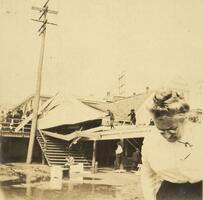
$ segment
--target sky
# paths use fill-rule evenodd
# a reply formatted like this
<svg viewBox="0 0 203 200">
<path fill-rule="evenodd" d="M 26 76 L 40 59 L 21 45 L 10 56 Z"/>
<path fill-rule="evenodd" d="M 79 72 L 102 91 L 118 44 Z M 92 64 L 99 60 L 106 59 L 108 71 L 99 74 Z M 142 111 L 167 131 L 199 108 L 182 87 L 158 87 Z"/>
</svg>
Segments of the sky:
<svg viewBox="0 0 203 200">
<path fill-rule="evenodd" d="M 146 0 L 50 0 L 48 8 L 59 11 L 58 15 L 48 15 L 48 20 L 58 24 L 58 26 L 48 26 L 46 35 L 45 52 L 42 76 L 42 94 L 52 95 L 59 91 L 79 96 L 87 96 L 104 97 L 108 91 L 118 93 L 118 78 L 120 74 L 125 73 L 125 88 L 126 94 L 139 93 L 144 91 L 146 87 L 156 88 L 175 78 L 180 77 L 190 83 L 202 79 L 203 53 L 203 0 L 156 0 L 152 1 Z M 37 72 L 40 52 L 41 38 L 38 34 L 40 24 L 29 19 L 39 17 L 39 12 L 31 10 L 31 6 L 41 6 L 46 1 L 38 0 L 0 0 L 0 22 L 1 26 L 0 37 L 0 104 L 18 104 L 27 97 L 35 93 Z"/>
</svg>

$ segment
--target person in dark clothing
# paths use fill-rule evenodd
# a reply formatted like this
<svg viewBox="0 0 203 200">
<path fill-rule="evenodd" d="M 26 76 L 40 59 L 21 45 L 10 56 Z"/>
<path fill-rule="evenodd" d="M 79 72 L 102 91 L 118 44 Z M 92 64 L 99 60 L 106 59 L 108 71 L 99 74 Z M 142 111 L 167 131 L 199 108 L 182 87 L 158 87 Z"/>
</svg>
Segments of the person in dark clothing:
<svg viewBox="0 0 203 200">
<path fill-rule="evenodd" d="M 19 108 L 17 111 L 20 119 L 22 118 L 23 114 L 23 110 Z"/>
<path fill-rule="evenodd" d="M 12 121 L 13 115 L 11 111 L 10 110 L 7 114 L 6 118 L 6 122 L 10 122 L 9 123 Z"/>
<path fill-rule="evenodd" d="M 17 127 L 19 125 L 21 117 L 21 113 L 17 110 L 15 114 L 14 113 L 13 124 L 13 129 Z"/>
<path fill-rule="evenodd" d="M 131 112 L 127 115 L 130 116 L 130 119 L 133 125 L 136 125 L 136 114 L 134 109 L 131 109 Z"/>
<path fill-rule="evenodd" d="M 126 163 L 127 167 L 131 169 L 132 170 L 138 170 L 138 164 L 142 163 L 141 162 L 141 153 L 139 149 L 137 147 L 134 152 L 133 151 L 132 156 L 126 158 Z"/>
<path fill-rule="evenodd" d="M 150 126 L 154 126 L 155 124 L 153 120 L 151 118 L 149 124 Z"/>
<path fill-rule="evenodd" d="M 141 153 L 139 149 L 140 148 L 136 148 L 136 150 L 133 154 L 132 157 L 134 161 L 134 166 L 132 166 L 136 169 L 134 170 L 138 170 L 138 164 L 142 163 L 141 162 Z"/>
<path fill-rule="evenodd" d="M 6 122 L 5 122 L 3 127 L 1 128 L 3 129 L 7 131 L 8 131 L 12 130 L 12 126 L 11 125 L 13 121 L 13 113 L 10 111 L 9 111 L 6 116 Z"/>
<path fill-rule="evenodd" d="M 107 112 L 109 113 L 105 116 L 109 116 L 110 120 L 110 125 L 111 129 L 114 128 L 114 122 L 115 118 L 113 113 L 108 109 Z"/>
<path fill-rule="evenodd" d="M 187 182 L 189 183 L 185 183 L 179 184 L 166 181 L 163 181 L 163 182 L 157 194 L 157 200 L 169 200 L 173 199 L 178 200 L 202 200 L 202 182 L 192 183 L 194 184 Z"/>
<path fill-rule="evenodd" d="M 30 117 L 28 116 L 32 113 L 28 110 L 25 115 L 27 116 L 25 117 Z"/>
</svg>

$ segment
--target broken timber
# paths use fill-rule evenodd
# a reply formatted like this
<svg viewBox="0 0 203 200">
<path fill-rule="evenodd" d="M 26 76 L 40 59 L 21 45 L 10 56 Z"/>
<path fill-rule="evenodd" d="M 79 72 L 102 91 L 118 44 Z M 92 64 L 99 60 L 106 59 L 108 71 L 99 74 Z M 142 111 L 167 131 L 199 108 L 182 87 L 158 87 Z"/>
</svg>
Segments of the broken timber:
<svg viewBox="0 0 203 200">
<path fill-rule="evenodd" d="M 15 132 L 21 131 L 19 130 L 22 129 L 28 122 L 32 120 L 33 116 L 33 113 L 31 114 L 25 119 L 21 122 L 21 124 L 15 128 Z M 49 99 L 40 107 L 38 111 L 38 115 L 40 115 L 43 111 L 44 109 L 48 107 L 55 98 L 58 93 L 55 95 L 55 96 Z"/>
<path fill-rule="evenodd" d="M 151 132 L 153 128 L 152 126 L 137 126 L 139 127 L 133 126 L 125 126 L 117 127 L 114 129 L 110 129 L 109 127 L 105 127 L 101 126 L 96 128 L 85 130 L 87 131 L 76 131 L 72 133 L 65 135 L 63 135 L 56 133 L 46 131 L 42 131 L 45 135 L 49 136 L 63 140 L 68 141 L 70 141 L 77 138 L 80 138 L 84 140 L 88 140 L 92 141 L 99 140 L 110 140 L 123 139 L 136 138 L 140 138 L 145 137 L 145 135 Z"/>
</svg>

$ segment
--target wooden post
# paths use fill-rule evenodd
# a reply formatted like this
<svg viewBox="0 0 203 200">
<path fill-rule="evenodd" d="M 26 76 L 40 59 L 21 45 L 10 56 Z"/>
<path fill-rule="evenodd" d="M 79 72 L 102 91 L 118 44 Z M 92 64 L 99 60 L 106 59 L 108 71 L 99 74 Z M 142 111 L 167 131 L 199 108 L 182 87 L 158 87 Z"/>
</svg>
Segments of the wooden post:
<svg viewBox="0 0 203 200">
<path fill-rule="evenodd" d="M 46 28 L 42 34 L 41 46 L 40 55 L 38 70 L 37 75 L 37 81 L 36 90 L 34 106 L 33 112 L 33 116 L 31 130 L 29 143 L 27 157 L 27 161 L 26 161 L 29 165 L 32 161 L 32 157 L 34 144 L 35 136 L 37 125 L 38 111 L 40 98 L 41 82 L 42 73 L 43 61 L 44 56 L 45 42 Z M 46 18 L 46 13 L 44 16 L 44 21 Z"/>
<path fill-rule="evenodd" d="M 121 170 L 124 169 L 123 163 L 125 152 L 125 150 L 124 139 L 121 139 L 121 145 L 123 150 L 121 162 L 120 168 Z"/>
<path fill-rule="evenodd" d="M 46 24 L 54 25 L 58 25 L 57 24 L 51 23 L 46 19 L 47 13 L 55 14 L 59 13 L 57 11 L 53 11 L 48 9 L 48 6 L 49 0 L 47 0 L 45 4 L 41 7 L 42 8 L 33 6 L 32 9 L 35 10 L 39 11 L 41 15 L 40 16 L 38 19 L 32 19 L 32 20 L 37 22 L 42 23 L 42 24 L 39 30 L 37 31 L 41 34 L 38 35 L 42 35 L 41 43 L 40 56 L 37 75 L 37 80 L 35 97 L 32 122 L 30 137 L 27 155 L 27 159 L 26 161 L 28 164 L 32 162 L 32 158 L 34 143 L 36 130 L 37 128 L 37 122 L 39 105 L 40 99 L 41 81 L 42 71 L 44 54 L 45 44 L 46 28 Z M 42 19 L 43 17 L 43 21 Z"/>
<path fill-rule="evenodd" d="M 92 162 L 92 169 L 95 174 L 96 168 L 96 140 L 94 140 L 93 143 L 93 149 Z"/>
<path fill-rule="evenodd" d="M 3 159 L 2 156 L 3 158 L 2 146 L 3 141 L 1 140 L 3 140 L 1 136 L 0 139 L 0 165 L 3 161 Z"/>
<path fill-rule="evenodd" d="M 45 165 L 45 156 L 43 155 L 43 151 L 42 153 L 42 165 Z"/>
</svg>

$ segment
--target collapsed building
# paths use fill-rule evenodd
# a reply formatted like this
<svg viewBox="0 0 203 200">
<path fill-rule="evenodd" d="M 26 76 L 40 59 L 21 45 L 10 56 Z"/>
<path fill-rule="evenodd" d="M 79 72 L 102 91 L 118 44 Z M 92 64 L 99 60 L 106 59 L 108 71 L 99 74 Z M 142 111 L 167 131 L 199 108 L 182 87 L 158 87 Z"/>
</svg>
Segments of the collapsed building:
<svg viewBox="0 0 203 200">
<path fill-rule="evenodd" d="M 153 92 L 148 92 L 120 99 L 113 102 L 95 101 L 84 99 L 78 99 L 60 94 L 50 97 L 42 96 L 40 101 L 39 116 L 37 128 L 36 138 L 34 146 L 33 162 L 43 162 L 49 165 L 64 165 L 66 161 L 65 158 L 68 156 L 73 156 L 76 163 L 83 163 L 84 167 L 88 168 L 92 166 L 97 162 L 99 167 L 112 167 L 115 157 L 116 141 L 123 140 L 124 157 L 130 157 L 137 147 L 141 149 L 144 136 L 149 133 L 152 127 L 149 125 L 151 117 L 146 107 L 150 103 Z M 32 108 L 34 96 L 33 95 L 10 111 L 14 113 L 21 109 L 25 116 L 20 119 L 4 120 L 1 124 L 1 162 L 25 162 L 27 153 L 32 117 Z M 106 112 L 109 108 L 115 115 L 114 129 L 110 129 Z M 128 115 L 131 109 L 135 109 L 137 121 L 136 125 L 131 125 Z M 24 114 L 29 111 L 29 115 Z"/>
</svg>

